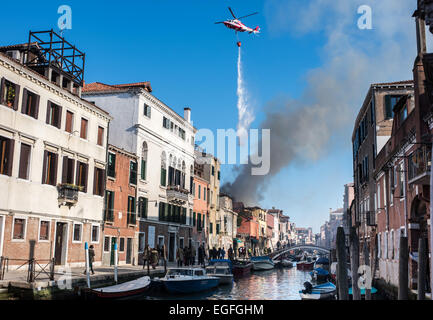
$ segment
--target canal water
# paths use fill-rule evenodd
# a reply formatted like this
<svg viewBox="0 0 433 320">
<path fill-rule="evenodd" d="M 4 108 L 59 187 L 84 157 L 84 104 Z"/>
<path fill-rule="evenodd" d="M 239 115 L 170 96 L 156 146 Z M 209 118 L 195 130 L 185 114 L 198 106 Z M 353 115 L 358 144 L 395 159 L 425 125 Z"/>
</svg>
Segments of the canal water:
<svg viewBox="0 0 433 320">
<path fill-rule="evenodd" d="M 191 295 L 186 295 L 176 296 L 172 295 L 165 297 L 142 297 L 142 299 L 199 300 L 289 300 L 300 300 L 299 291 L 304 288 L 303 283 L 311 280 L 310 272 L 297 270 L 295 266 L 294 268 L 277 268 L 265 271 L 254 271 L 250 275 L 235 280 L 232 285 L 220 286 L 213 290 L 203 293 Z"/>
</svg>

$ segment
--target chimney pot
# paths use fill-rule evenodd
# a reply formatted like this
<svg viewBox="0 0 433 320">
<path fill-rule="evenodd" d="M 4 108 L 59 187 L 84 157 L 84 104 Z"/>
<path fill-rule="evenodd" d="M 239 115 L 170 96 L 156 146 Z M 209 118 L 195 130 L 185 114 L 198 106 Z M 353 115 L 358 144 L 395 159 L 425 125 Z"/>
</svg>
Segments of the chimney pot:
<svg viewBox="0 0 433 320">
<path fill-rule="evenodd" d="M 184 119 L 189 123 L 191 123 L 191 109 L 189 107 L 185 107 L 187 108 L 184 108 Z"/>
</svg>

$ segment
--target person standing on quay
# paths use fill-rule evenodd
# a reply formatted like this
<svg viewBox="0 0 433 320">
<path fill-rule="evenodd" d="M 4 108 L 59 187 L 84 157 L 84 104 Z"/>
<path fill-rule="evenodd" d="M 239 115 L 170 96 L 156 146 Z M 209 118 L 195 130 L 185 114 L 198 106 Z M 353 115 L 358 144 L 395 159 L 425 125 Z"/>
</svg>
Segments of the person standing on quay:
<svg viewBox="0 0 433 320">
<path fill-rule="evenodd" d="M 225 259 L 225 255 L 226 253 L 224 247 L 223 247 L 220 254 L 220 259 Z"/>
<path fill-rule="evenodd" d="M 95 254 L 94 250 L 94 246 L 92 245 L 91 244 L 88 250 L 89 258 L 89 269 L 92 273 L 93 274 L 95 273 L 93 269 L 93 265 Z M 83 274 L 86 274 L 86 270 L 85 270 Z"/>
<path fill-rule="evenodd" d="M 234 259 L 233 253 L 234 253 L 231 244 L 228 250 L 228 256 L 229 260 L 233 261 L 232 260 Z"/>
<path fill-rule="evenodd" d="M 176 258 L 177 258 L 178 266 L 178 267 L 182 267 L 182 265 L 184 257 L 183 249 L 180 246 L 177 251 Z"/>
</svg>

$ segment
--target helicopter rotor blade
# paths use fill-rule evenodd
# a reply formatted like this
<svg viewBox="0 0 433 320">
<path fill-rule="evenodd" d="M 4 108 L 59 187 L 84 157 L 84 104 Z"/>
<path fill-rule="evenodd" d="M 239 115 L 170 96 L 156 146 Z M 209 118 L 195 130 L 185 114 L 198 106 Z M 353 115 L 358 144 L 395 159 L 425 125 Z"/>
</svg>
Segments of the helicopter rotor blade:
<svg viewBox="0 0 433 320">
<path fill-rule="evenodd" d="M 222 21 L 218 22 L 215 22 L 215 24 L 220 24 L 225 22 L 226 21 Z"/>
<path fill-rule="evenodd" d="M 230 12 L 234 18 L 235 19 L 237 19 L 233 11 L 229 6 L 228 8 Z"/>
<path fill-rule="evenodd" d="M 238 19 L 242 19 L 250 16 L 258 14 L 260 12 L 257 12 L 244 16 L 238 18 Z"/>
</svg>

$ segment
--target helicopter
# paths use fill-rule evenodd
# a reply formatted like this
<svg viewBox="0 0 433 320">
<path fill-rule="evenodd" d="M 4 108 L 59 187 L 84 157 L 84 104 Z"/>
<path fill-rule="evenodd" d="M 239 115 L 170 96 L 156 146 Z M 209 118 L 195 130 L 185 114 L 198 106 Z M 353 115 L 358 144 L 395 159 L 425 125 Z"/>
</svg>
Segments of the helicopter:
<svg viewBox="0 0 433 320">
<path fill-rule="evenodd" d="M 255 34 L 259 34 L 260 30 L 259 26 L 253 29 L 243 24 L 240 20 L 241 19 L 254 15 L 258 14 L 258 12 L 253 13 L 248 15 L 237 18 L 233 11 L 229 6 L 228 8 L 229 10 L 234 19 L 224 20 L 226 21 L 215 22 L 215 24 L 224 24 L 227 28 L 235 30 L 237 34 L 237 32 L 246 32 Z M 238 46 L 240 47 L 241 43 L 237 42 Z"/>
</svg>

